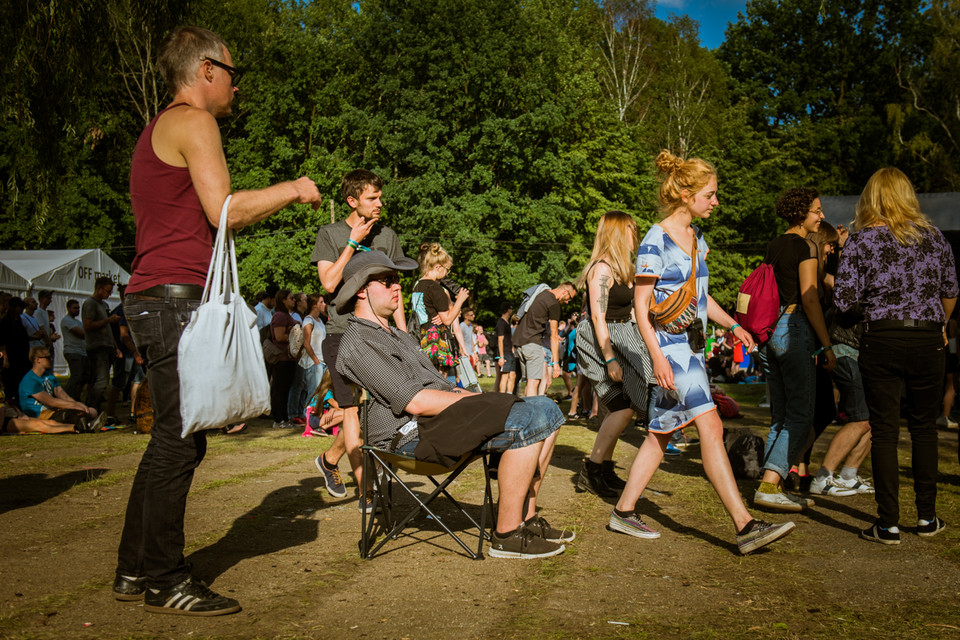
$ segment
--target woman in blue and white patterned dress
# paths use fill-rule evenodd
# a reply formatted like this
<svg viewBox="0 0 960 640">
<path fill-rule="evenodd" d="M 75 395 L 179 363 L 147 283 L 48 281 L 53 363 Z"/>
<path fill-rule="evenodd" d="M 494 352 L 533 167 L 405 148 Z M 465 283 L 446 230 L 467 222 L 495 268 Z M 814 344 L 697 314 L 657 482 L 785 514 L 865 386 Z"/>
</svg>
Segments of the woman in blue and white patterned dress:
<svg viewBox="0 0 960 640">
<path fill-rule="evenodd" d="M 673 432 L 693 422 L 698 429 L 705 472 L 733 521 L 740 553 L 748 553 L 789 533 L 795 527 L 792 522 L 776 525 L 752 519 L 739 493 L 723 443 L 721 421 L 711 398 L 702 345 L 695 352 L 688 341 L 688 333 L 671 334 L 651 320 L 649 312 L 652 297 L 659 303 L 687 282 L 696 259 L 697 314 L 692 324 L 701 335 L 708 319 L 731 329 L 749 350 L 753 347 L 753 339 L 708 294 L 707 246 L 699 229 L 691 224 L 696 219 L 707 219 L 717 204 L 717 177 L 714 167 L 701 159 L 682 160 L 664 149 L 657 157 L 656 164 L 660 179 L 659 199 L 664 214 L 660 223 L 651 227 L 641 244 L 637 257 L 634 305 L 639 331 L 650 353 L 657 384 L 652 393 L 649 421 L 649 435 L 641 446 L 632 465 L 627 483 L 608 523 L 612 530 L 643 538 L 657 538 L 660 534 L 645 524 L 633 509 L 660 463 Z"/>
</svg>

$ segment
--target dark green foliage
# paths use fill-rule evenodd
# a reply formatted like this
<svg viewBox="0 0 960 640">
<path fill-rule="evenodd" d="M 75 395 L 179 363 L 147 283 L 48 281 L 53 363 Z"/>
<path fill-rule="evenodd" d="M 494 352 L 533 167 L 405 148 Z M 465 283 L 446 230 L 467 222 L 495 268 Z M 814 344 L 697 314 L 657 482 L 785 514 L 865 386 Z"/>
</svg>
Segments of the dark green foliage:
<svg viewBox="0 0 960 640">
<path fill-rule="evenodd" d="M 589 254 L 598 219 L 609 208 L 631 212 L 644 233 L 659 218 L 652 158 L 662 147 L 709 159 L 718 167 L 720 207 L 701 224 L 710 246 L 711 293 L 728 308 L 738 286 L 783 224 L 772 215 L 776 194 L 788 187 L 812 183 L 828 194 L 855 194 L 878 167 L 896 162 L 925 190 L 960 189 L 960 121 L 956 121 L 959 18 L 957 0 L 895 0 L 751 0 L 717 53 L 699 47 L 696 24 L 684 18 L 661 22 L 645 0 L 311 0 L 218 0 L 63 2 L 22 1 L 0 14 L 5 46 L 0 58 L 0 248 L 102 247 L 126 265 L 133 259 L 134 231 L 127 190 L 130 155 L 143 126 L 167 100 L 153 68 L 159 40 L 177 23 L 207 25 L 227 39 L 236 64 L 247 70 L 232 117 L 221 124 L 234 189 L 254 189 L 309 174 L 326 199 L 319 211 L 295 205 L 237 235 L 243 288 L 249 295 L 270 283 L 308 291 L 320 288 L 309 258 L 318 226 L 348 215 L 338 187 L 343 173 L 361 166 L 384 176 L 385 222 L 395 228 L 408 255 L 423 241 L 438 241 L 454 256 L 454 277 L 472 291 L 470 303 L 482 313 L 534 283 L 576 278 Z M 619 88 L 610 61 L 628 76 L 632 66 L 641 81 Z"/>
</svg>

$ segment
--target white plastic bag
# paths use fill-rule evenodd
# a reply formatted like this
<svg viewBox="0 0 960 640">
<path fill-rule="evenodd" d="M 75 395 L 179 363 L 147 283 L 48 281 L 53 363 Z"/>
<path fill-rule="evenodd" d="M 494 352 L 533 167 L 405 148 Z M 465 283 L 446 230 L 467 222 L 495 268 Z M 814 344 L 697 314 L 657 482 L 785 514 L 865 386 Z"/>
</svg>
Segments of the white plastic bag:
<svg viewBox="0 0 960 640">
<path fill-rule="evenodd" d="M 270 391 L 255 316 L 240 295 L 239 291 L 233 232 L 227 229 L 227 207 L 232 196 L 228 196 L 223 205 L 213 254 L 200 306 L 192 314 L 179 342 L 178 359 L 183 438 L 196 431 L 215 428 L 257 417 L 270 411 Z"/>
</svg>

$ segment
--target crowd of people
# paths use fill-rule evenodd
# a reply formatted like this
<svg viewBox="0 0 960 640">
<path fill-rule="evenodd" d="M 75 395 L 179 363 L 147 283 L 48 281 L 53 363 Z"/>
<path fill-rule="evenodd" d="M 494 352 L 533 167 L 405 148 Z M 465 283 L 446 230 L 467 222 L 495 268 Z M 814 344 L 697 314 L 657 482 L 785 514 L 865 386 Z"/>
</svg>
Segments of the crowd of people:
<svg viewBox="0 0 960 640">
<path fill-rule="evenodd" d="M 665 454 L 695 425 L 705 474 L 729 517 L 739 552 L 748 554 L 789 534 L 796 524 L 757 519 L 746 509 L 725 448 L 721 416 L 732 415 L 711 381 L 767 381 L 771 420 L 754 508 L 793 513 L 815 506 L 802 492 L 839 497 L 876 491 L 878 518 L 860 537 L 887 545 L 900 542 L 897 444 L 902 404 L 912 440 L 919 536 L 934 536 L 946 526 L 936 513 L 937 422 L 948 421 L 954 395 L 943 393 L 943 375 L 956 369 L 956 331 L 945 333 L 958 292 L 953 253 L 941 234 L 921 213 L 908 178 L 894 168 L 873 175 L 858 203 L 852 232 L 827 226 L 816 189 L 787 189 L 775 205 L 788 230 L 768 244 L 764 260 L 775 272 L 780 314 L 769 340 L 761 345 L 709 295 L 708 243 L 696 223 L 712 216 L 718 204 L 718 174 L 708 161 L 662 152 L 656 159 L 661 217 L 641 238 L 630 214 L 611 210 L 600 218 L 591 256 L 576 281 L 540 284 L 503 303 L 490 336 L 476 323 L 469 292 L 451 277 L 455 258 L 437 242 L 422 243 L 415 260 L 404 255 L 396 233 L 381 222 L 383 181 L 363 168 L 344 175 L 339 192 L 350 214 L 318 230 L 311 258 L 323 295 L 270 287 L 257 294 L 255 308 L 270 384 L 273 428 L 303 428 L 303 436 L 333 436 L 333 442 L 313 461 L 331 497 L 348 495 L 339 464 L 345 455 L 358 487 L 363 486 L 361 441 L 423 460 L 481 451 L 498 455 L 499 500 L 489 556 L 500 558 L 543 558 L 561 554 L 577 534 L 549 523 L 536 508 L 565 415 L 545 391 L 560 377 L 571 414 L 604 415 L 576 479 L 577 487 L 616 502 L 606 522 L 609 531 L 654 540 L 662 534 L 644 518 L 644 493 Z M 206 29 L 179 27 L 163 41 L 157 62 L 174 100 L 146 126 L 135 148 L 130 179 L 138 248 L 121 306 L 108 308 L 114 282 L 99 278 L 89 300 L 69 302 L 58 334 L 48 311 L 50 291 L 25 300 L 0 295 L 5 397 L 3 431 L 93 432 L 113 416 L 116 399 L 147 376 L 154 413 L 152 435 L 133 482 L 120 541 L 113 593 L 120 600 L 143 600 L 147 612 L 216 616 L 241 610 L 238 600 L 220 595 L 192 575 L 183 555 L 185 505 L 192 478 L 206 451 L 206 431 L 181 437 L 177 348 L 183 327 L 201 298 L 221 206 L 232 190 L 216 119 L 229 115 L 240 75 L 222 38 Z M 320 207 L 317 185 L 305 177 L 257 190 L 233 191 L 225 217 L 230 228 L 246 227 L 294 203 Z M 614 450 L 623 431 L 636 421 L 648 430 L 624 480 L 614 472 Z M 835 435 L 815 476 L 808 472 L 810 446 L 837 414 L 837 398 L 846 424 Z M 71 372 L 65 389 L 51 372 L 51 357 L 60 339 Z M 407 315 L 399 276 L 417 270 Z M 358 406 L 360 389 L 370 394 L 365 430 L 361 430 Z M 493 392 L 480 393 L 476 374 L 496 375 Z M 858 474 L 867 453 L 873 454 L 873 484 Z M 583 307 L 563 320 L 562 309 L 583 291 Z M 112 366 L 113 380 L 105 412 L 101 409 Z"/>
</svg>

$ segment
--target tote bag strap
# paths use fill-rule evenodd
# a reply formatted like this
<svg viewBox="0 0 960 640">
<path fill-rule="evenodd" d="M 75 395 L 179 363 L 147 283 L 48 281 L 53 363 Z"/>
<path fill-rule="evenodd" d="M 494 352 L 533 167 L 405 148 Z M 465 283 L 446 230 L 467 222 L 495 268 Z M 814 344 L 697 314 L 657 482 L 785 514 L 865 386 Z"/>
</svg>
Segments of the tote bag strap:
<svg viewBox="0 0 960 640">
<path fill-rule="evenodd" d="M 227 288 L 227 275 L 225 266 L 226 254 L 229 245 L 230 256 L 234 275 L 234 289 L 236 285 L 236 270 L 233 239 L 233 234 L 227 227 L 227 216 L 228 206 L 233 194 L 227 196 L 222 206 L 218 229 L 203 294 L 201 300 L 201 304 L 208 302 L 211 298 L 218 299 Z"/>
</svg>

